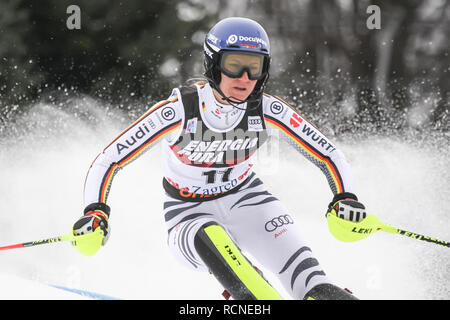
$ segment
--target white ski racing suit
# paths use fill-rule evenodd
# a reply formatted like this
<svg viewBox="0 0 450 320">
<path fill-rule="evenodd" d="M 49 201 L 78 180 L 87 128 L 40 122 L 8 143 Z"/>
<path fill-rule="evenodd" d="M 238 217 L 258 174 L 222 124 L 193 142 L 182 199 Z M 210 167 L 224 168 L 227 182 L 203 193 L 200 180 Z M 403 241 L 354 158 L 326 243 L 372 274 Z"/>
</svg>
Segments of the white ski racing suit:
<svg viewBox="0 0 450 320">
<path fill-rule="evenodd" d="M 282 99 L 267 94 L 263 95 L 262 104 L 255 108 L 246 103 L 235 106 L 218 104 L 208 83 L 191 88 L 189 98 L 185 97 L 177 87 L 169 98 L 156 104 L 111 142 L 93 162 L 86 177 L 85 190 L 85 206 L 97 202 L 106 203 L 109 189 L 115 173 L 159 142 L 163 142 L 163 183 L 165 191 L 165 199 L 163 212 L 168 231 L 169 247 L 180 261 L 193 269 L 207 271 L 193 244 L 193 239 L 199 228 L 207 222 L 213 221 L 224 227 L 243 253 L 248 252 L 263 266 L 275 274 L 294 299 L 302 299 L 306 293 L 317 284 L 330 282 L 321 266 L 304 240 L 299 229 L 292 216 L 279 200 L 267 191 L 263 183 L 253 171 L 252 155 L 264 143 L 268 136 L 280 136 L 322 170 L 333 193 L 354 192 L 351 170 L 342 153 L 313 125 Z"/>
</svg>

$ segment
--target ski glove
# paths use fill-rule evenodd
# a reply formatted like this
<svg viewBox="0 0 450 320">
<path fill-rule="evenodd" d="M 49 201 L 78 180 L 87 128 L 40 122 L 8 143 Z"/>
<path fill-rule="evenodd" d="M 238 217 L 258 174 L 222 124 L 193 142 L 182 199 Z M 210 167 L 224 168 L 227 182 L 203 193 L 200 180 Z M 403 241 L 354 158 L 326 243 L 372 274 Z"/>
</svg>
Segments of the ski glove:
<svg viewBox="0 0 450 320">
<path fill-rule="evenodd" d="M 336 194 L 331 202 L 328 207 L 328 213 L 334 209 L 336 213 L 336 216 L 342 219 L 354 222 L 358 222 L 362 220 L 367 216 L 364 205 L 358 201 L 357 196 L 351 193 L 345 192 L 344 193 Z"/>
<path fill-rule="evenodd" d="M 110 207 L 104 203 L 93 203 L 84 208 L 84 215 L 74 224 L 73 229 L 73 234 L 76 236 L 94 232 L 99 227 L 104 233 L 104 237 L 101 245 L 105 245 L 109 237 L 110 231 L 108 221 L 110 213 Z"/>
</svg>

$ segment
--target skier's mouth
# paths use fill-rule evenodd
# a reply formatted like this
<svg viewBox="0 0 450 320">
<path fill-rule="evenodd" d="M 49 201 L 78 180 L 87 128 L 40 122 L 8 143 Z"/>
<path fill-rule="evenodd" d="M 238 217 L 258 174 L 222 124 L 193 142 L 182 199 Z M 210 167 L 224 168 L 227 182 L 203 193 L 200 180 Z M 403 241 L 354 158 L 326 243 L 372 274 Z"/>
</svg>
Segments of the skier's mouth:
<svg viewBox="0 0 450 320">
<path fill-rule="evenodd" d="M 233 87 L 235 90 L 242 91 L 242 92 L 247 90 L 247 88 L 243 87 L 235 87 L 237 86 Z"/>
</svg>

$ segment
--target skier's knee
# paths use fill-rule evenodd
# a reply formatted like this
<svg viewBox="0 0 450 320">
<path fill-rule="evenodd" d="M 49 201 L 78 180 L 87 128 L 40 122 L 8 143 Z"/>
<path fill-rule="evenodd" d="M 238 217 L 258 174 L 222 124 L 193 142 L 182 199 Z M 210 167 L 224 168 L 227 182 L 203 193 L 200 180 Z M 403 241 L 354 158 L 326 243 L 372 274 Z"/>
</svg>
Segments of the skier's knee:
<svg viewBox="0 0 450 320">
<path fill-rule="evenodd" d="M 197 271 L 208 271 L 208 267 L 204 263 L 198 252 L 194 243 L 196 235 L 203 226 L 208 224 L 210 220 L 202 219 L 198 219 L 196 220 L 189 220 L 179 223 L 169 231 L 168 238 L 168 245 L 177 260 L 184 265 Z"/>
</svg>

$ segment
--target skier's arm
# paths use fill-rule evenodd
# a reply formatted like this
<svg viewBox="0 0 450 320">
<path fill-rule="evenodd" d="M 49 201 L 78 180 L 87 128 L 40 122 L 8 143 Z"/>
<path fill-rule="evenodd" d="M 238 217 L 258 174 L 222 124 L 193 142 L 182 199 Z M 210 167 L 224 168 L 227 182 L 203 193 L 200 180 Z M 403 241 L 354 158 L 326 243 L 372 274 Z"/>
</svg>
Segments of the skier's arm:
<svg viewBox="0 0 450 320">
<path fill-rule="evenodd" d="M 264 107 L 265 115 L 265 121 L 268 128 L 269 134 L 281 133 L 280 136 L 322 170 L 326 177 L 334 196 L 328 207 L 328 211 L 326 216 L 333 215 L 342 219 L 356 222 L 360 221 L 366 217 L 365 206 L 358 201 L 354 188 L 353 176 L 350 167 L 341 151 L 331 142 L 311 123 L 285 102 L 277 97 L 266 95 Z M 330 230 L 338 227 L 331 219 L 327 219 Z"/>
<path fill-rule="evenodd" d="M 265 95 L 264 100 L 265 121 L 270 134 L 278 134 L 298 151 L 313 163 L 320 168 L 326 177 L 333 194 L 350 193 L 354 193 L 353 176 L 350 167 L 341 151 L 328 139 L 311 123 L 298 113 L 295 109 L 279 98 L 275 96 Z"/>
<path fill-rule="evenodd" d="M 136 159 L 164 138 L 180 129 L 184 114 L 183 110 L 179 103 L 177 95 L 173 95 L 167 100 L 161 101 L 153 106 L 143 115 L 136 121 L 121 133 L 96 157 L 88 171 L 85 182 L 84 189 L 84 200 L 85 206 L 94 203 L 106 203 L 108 194 L 114 175 L 122 168 Z"/>
<path fill-rule="evenodd" d="M 108 194 L 114 175 L 122 168 L 136 159 L 146 151 L 166 137 L 170 139 L 172 134 L 177 134 L 181 126 L 184 116 L 184 111 L 178 100 L 177 88 L 168 100 L 161 101 L 153 106 L 143 115 L 114 139 L 93 161 L 86 177 L 84 189 L 84 196 L 85 208 L 82 216 L 74 223 L 72 231 L 75 236 L 97 233 L 96 237 L 90 237 L 83 246 L 77 245 L 76 247 L 79 252 L 86 255 L 93 255 L 99 248 L 95 244 L 100 234 L 102 246 L 108 240 L 110 232 L 109 222 L 110 209 L 106 202 Z M 95 231 L 99 229 L 104 232 L 102 234 Z"/>
</svg>

